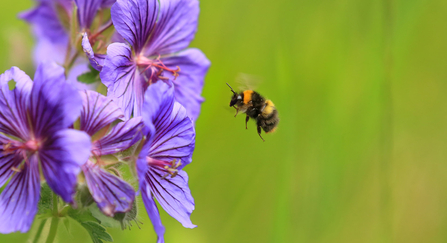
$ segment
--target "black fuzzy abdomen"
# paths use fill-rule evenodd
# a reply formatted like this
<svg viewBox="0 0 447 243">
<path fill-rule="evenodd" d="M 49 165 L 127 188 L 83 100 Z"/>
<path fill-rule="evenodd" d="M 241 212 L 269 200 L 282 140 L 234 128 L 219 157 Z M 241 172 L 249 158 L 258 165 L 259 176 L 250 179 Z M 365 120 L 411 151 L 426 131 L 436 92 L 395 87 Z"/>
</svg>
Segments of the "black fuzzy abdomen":
<svg viewBox="0 0 447 243">
<path fill-rule="evenodd" d="M 257 125 L 261 127 L 266 133 L 273 131 L 278 125 L 279 121 L 278 113 L 276 109 L 274 109 L 270 114 L 266 115 L 265 116 L 261 115 L 257 117 Z"/>
</svg>

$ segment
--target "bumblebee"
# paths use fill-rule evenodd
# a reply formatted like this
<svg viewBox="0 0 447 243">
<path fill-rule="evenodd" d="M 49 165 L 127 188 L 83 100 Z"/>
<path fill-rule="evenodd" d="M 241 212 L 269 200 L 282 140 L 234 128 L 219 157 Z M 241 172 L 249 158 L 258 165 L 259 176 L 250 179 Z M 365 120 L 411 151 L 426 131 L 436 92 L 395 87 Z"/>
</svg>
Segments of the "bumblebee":
<svg viewBox="0 0 447 243">
<path fill-rule="evenodd" d="M 230 107 L 234 107 L 236 110 L 235 118 L 239 112 L 246 114 L 246 130 L 247 128 L 247 124 L 250 118 L 255 119 L 257 124 L 257 130 L 258 134 L 263 141 L 265 141 L 261 135 L 261 128 L 266 133 L 270 133 L 275 131 L 278 125 L 279 121 L 278 113 L 276 108 L 271 100 L 267 100 L 258 93 L 252 90 L 248 90 L 242 91 L 238 93 L 233 90 L 231 86 L 227 83 L 233 93 L 230 103 Z"/>
</svg>

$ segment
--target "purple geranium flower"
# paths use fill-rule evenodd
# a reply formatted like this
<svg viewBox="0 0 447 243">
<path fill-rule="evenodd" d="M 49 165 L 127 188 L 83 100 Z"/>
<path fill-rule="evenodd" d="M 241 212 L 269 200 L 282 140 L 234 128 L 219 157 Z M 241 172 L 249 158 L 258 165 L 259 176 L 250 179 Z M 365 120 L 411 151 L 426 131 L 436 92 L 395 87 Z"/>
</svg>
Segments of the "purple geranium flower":
<svg viewBox="0 0 447 243">
<path fill-rule="evenodd" d="M 19 15 L 20 17 L 32 25 L 35 36 L 36 36 L 37 42 L 34 55 L 35 63 L 39 63 L 43 61 L 54 61 L 62 64 L 65 58 L 67 46 L 69 42 L 69 25 L 68 21 L 72 10 L 72 0 L 36 0 L 37 4 L 35 8 L 24 12 Z"/>
<path fill-rule="evenodd" d="M 87 185 L 91 193 L 93 198 L 103 213 L 109 216 L 113 216 L 115 212 L 126 212 L 130 210 L 135 196 L 135 192 L 130 184 L 120 178 L 109 173 L 103 167 L 108 164 L 100 156 L 112 154 L 126 150 L 142 138 L 142 133 L 143 123 L 141 117 L 133 118 L 127 121 L 118 123 L 106 134 L 108 129 L 114 121 L 118 120 L 124 117 L 119 107 L 110 99 L 94 91 L 82 91 L 81 95 L 83 99 L 83 108 L 81 114 L 80 125 L 80 129 L 88 133 L 93 138 L 92 155 L 86 164 L 82 166 Z"/>
<path fill-rule="evenodd" d="M 76 3 L 77 9 L 77 17 L 79 29 L 75 31 L 92 33 L 91 42 L 93 43 L 100 39 L 100 34 L 112 24 L 110 19 L 105 21 L 95 29 L 91 29 L 93 21 L 101 9 L 109 8 L 116 0 L 37 0 L 37 6 L 32 9 L 22 13 L 20 17 L 32 25 L 37 41 L 34 55 L 35 63 L 39 63 L 45 61 L 53 61 L 62 64 L 71 58 L 77 59 L 74 66 L 68 78 L 70 80 L 77 80 L 77 76 L 88 70 L 88 63 L 86 59 L 78 59 L 76 53 L 76 46 L 70 46 L 70 33 L 70 28 L 76 25 L 70 25 L 70 21 L 74 19 L 72 15 L 73 7 Z M 71 40 L 76 43 L 82 39 L 80 34 L 77 40 Z M 105 53 L 106 45 L 102 45 Z"/>
<path fill-rule="evenodd" d="M 144 145 L 137 161 L 137 168 L 141 193 L 146 209 L 156 232 L 159 238 L 158 242 L 164 242 L 163 236 L 165 230 L 162 224 L 158 210 L 154 200 L 155 197 L 165 211 L 180 222 L 184 227 L 191 228 L 197 227 L 190 221 L 190 215 L 194 209 L 194 200 L 188 187 L 188 175 L 181 169 L 192 161 L 192 155 L 195 145 L 195 133 L 193 123 L 187 115 L 185 108 L 179 103 L 174 100 L 174 88 L 171 81 L 169 85 L 163 82 L 158 82 L 149 87 L 146 92 L 142 115 L 144 123 L 149 131 Z"/>
<path fill-rule="evenodd" d="M 24 232 L 28 231 L 35 216 L 40 195 L 40 169 L 50 188 L 67 202 L 72 203 L 75 190 L 77 175 L 80 171 L 80 167 L 88 159 L 91 148 L 90 138 L 85 132 L 68 129 L 79 116 L 82 105 L 81 97 L 72 85 L 65 80 L 64 69 L 52 63 L 46 63 L 39 66 L 36 72 L 34 82 L 22 71 L 15 67 L 10 69 L 0 76 L 0 184 L 2 187 L 11 176 L 10 181 L 0 196 L 0 233 L 7 233 L 18 231 Z M 15 82 L 15 88 L 11 90 L 10 86 Z"/>
<path fill-rule="evenodd" d="M 113 97 L 124 111 L 126 119 L 132 115 L 137 116 L 141 115 L 142 111 L 144 93 L 148 86 L 162 79 L 171 79 L 174 83 L 176 100 L 184 106 L 192 120 L 196 120 L 200 112 L 200 104 L 204 101 L 200 95 L 202 91 L 204 77 L 209 67 L 210 63 L 203 53 L 197 49 L 185 49 L 194 37 L 197 27 L 199 8 L 197 0 L 117 0 L 111 10 L 113 24 L 120 35 L 129 42 L 133 49 L 122 43 L 116 43 L 109 45 L 105 62 L 100 75 L 102 81 L 108 88 L 108 94 Z"/>
</svg>

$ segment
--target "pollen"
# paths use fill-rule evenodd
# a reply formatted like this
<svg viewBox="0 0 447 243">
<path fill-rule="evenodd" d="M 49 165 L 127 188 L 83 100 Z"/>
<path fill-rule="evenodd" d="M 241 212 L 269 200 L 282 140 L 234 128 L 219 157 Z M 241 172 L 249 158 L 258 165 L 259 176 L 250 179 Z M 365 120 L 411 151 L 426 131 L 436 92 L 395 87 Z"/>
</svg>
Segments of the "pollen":
<svg viewBox="0 0 447 243">
<path fill-rule="evenodd" d="M 182 165 L 181 160 L 178 160 L 178 162 L 175 158 L 168 167 L 168 165 L 164 166 L 164 169 L 166 169 L 167 173 L 161 178 L 164 179 L 169 175 L 171 175 L 171 178 L 174 178 L 178 173 L 178 169 L 176 169 Z"/>
</svg>

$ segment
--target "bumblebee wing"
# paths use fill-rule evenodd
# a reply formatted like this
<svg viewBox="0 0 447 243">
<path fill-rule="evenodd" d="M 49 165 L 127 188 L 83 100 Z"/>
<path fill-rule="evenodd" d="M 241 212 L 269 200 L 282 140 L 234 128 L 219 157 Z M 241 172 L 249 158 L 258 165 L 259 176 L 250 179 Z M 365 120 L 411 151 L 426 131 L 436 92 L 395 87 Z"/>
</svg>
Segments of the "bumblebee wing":
<svg viewBox="0 0 447 243">
<path fill-rule="evenodd" d="M 258 86 L 262 83 L 262 78 L 258 76 L 250 74 L 243 73 L 239 73 L 236 77 L 236 82 L 238 85 L 239 90 L 256 90 Z"/>
</svg>

